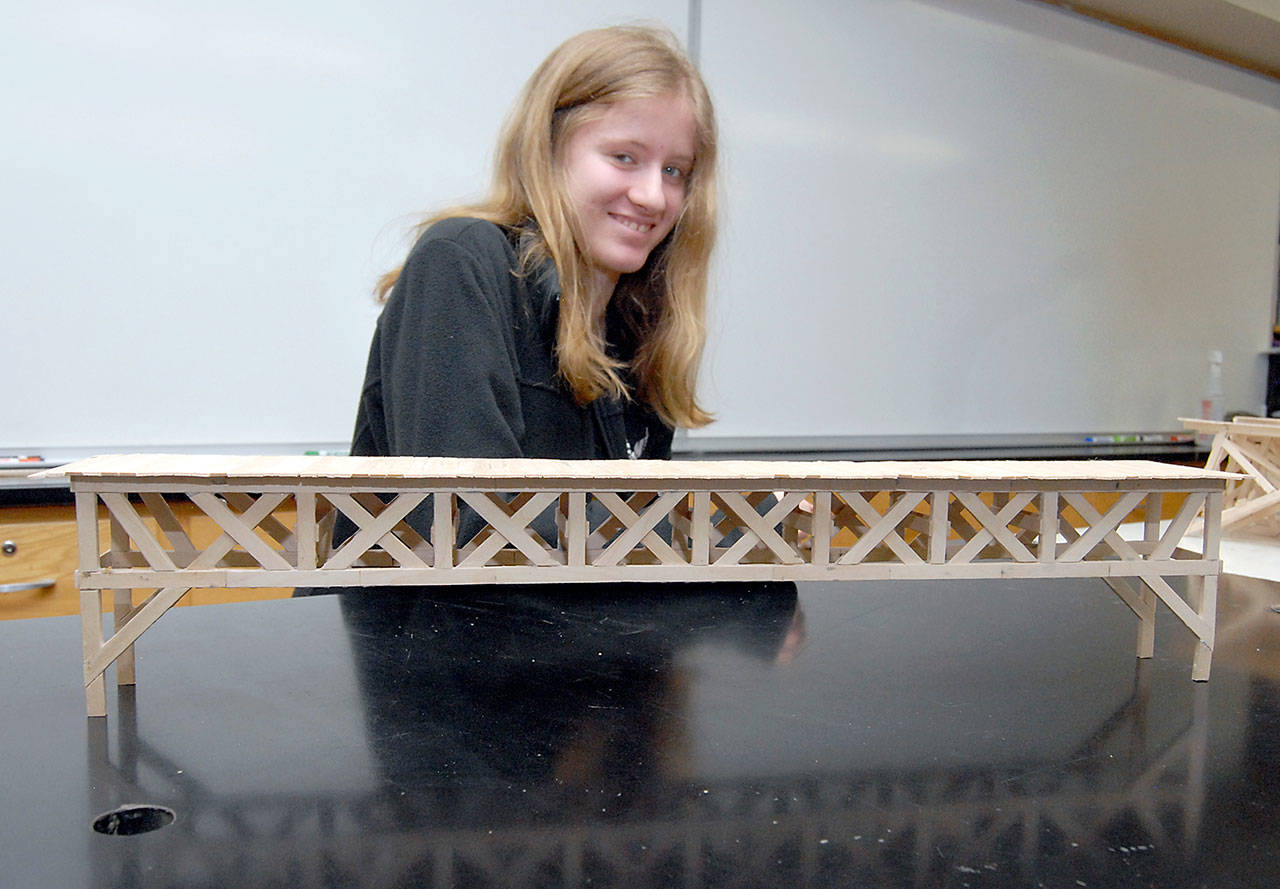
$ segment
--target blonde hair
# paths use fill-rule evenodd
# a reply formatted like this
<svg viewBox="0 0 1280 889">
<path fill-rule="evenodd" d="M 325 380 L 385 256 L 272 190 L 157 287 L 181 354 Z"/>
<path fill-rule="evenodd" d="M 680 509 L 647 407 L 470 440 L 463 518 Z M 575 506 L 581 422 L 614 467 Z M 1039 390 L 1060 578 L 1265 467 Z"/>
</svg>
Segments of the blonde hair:
<svg viewBox="0 0 1280 889">
<path fill-rule="evenodd" d="M 652 27 L 620 26 L 584 32 L 568 39 L 550 54 L 531 76 L 500 134 L 490 195 L 478 204 L 456 207 L 431 216 L 420 228 L 449 217 L 475 216 L 509 228 L 528 228 L 520 271 L 527 274 L 548 258 L 555 263 L 561 288 L 556 354 L 559 372 L 582 405 L 608 393 L 621 398 L 640 397 L 668 424 L 689 427 L 705 426 L 713 418 L 695 400 L 698 368 L 706 338 L 706 295 L 709 260 L 716 236 L 716 128 L 711 99 L 702 78 L 669 31 Z M 577 215 L 560 178 L 559 151 L 572 133 L 599 114 L 602 105 L 669 94 L 687 97 L 695 119 L 695 159 L 678 222 L 638 271 L 620 277 L 611 299 L 636 349 L 628 367 L 608 356 L 600 308 L 590 304 L 591 266 L 581 247 Z M 382 276 L 374 292 L 383 301 L 400 276 L 400 268 Z M 622 374 L 629 369 L 635 392 L 630 392 Z"/>
</svg>

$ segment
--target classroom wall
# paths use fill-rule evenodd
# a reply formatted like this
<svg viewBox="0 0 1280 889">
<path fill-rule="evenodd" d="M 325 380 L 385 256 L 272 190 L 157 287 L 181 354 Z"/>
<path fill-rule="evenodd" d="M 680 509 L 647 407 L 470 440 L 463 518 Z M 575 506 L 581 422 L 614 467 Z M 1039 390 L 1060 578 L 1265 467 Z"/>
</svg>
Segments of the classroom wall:
<svg viewBox="0 0 1280 889">
<path fill-rule="evenodd" d="M 346 446 L 376 308 L 367 295 L 376 276 L 402 258 L 411 225 L 422 211 L 483 192 L 494 134 L 527 73 L 562 37 L 586 27 L 641 18 L 664 22 L 684 38 L 694 11 L 702 64 L 718 103 L 724 145 L 724 236 L 716 267 L 706 392 L 721 421 L 693 436 L 993 434 L 1176 427 L 1175 417 L 1196 410 L 1209 347 L 1226 352 L 1227 408 L 1261 406 L 1262 360 L 1273 312 L 1280 191 L 1280 87 L 1274 82 L 1039 5 L 1008 0 L 939 2 L 570 2 L 545 7 L 495 0 L 477 6 L 392 0 L 364 4 L 231 1 L 203 8 L 154 2 L 60 4 L 16 10 L 0 37 L 0 93 L 11 124 L 0 146 L 6 203 L 0 283 L 6 298 L 0 378 L 13 382 L 0 407 L 0 451 L 66 454 L 146 448 L 267 451 Z"/>
<path fill-rule="evenodd" d="M 793 4 L 704 4 L 703 59 L 724 125 L 727 234 L 717 277 L 715 333 L 706 380 L 722 421 L 692 437 L 802 434 L 833 437 L 982 435 L 1178 429 L 1177 416 L 1198 416 L 1211 348 L 1224 351 L 1225 409 L 1260 410 L 1275 295 L 1277 223 L 1280 213 L 1280 84 L 1050 7 L 1016 2 L 851 3 L 807 0 Z"/>
</svg>

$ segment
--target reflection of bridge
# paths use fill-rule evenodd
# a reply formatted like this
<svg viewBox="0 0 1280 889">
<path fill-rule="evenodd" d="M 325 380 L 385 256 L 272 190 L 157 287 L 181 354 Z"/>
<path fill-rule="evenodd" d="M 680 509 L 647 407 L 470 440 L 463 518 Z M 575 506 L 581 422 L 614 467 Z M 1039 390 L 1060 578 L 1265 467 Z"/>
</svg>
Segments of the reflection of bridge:
<svg viewBox="0 0 1280 889">
<path fill-rule="evenodd" d="M 218 886 L 339 885 L 361 886 L 498 887 L 614 885 L 714 886 L 935 885 L 957 872 L 1030 873 L 1050 862 L 1083 875 L 1107 872 L 1118 855 L 1178 849 L 1189 858 L 1196 849 L 1203 802 L 1208 689 L 1198 685 L 1189 723 L 1174 737 L 1148 737 L 1146 673 L 1142 669 L 1133 696 L 1078 749 L 1055 764 L 836 774 L 700 783 L 662 781 L 625 793 L 545 782 L 503 788 L 462 786 L 312 796 L 280 794 L 225 796 L 209 792 L 136 734 L 131 694 L 121 694 L 117 758 L 110 759 L 106 722 L 90 721 L 90 776 L 99 810 L 119 800 L 162 796 L 180 815 L 158 844 L 132 842 L 114 847 L 98 885 L 124 885 L 132 874 L 183 873 L 185 884 Z"/>
<path fill-rule="evenodd" d="M 1228 474 L 1140 461 L 847 463 L 476 460 L 438 458 L 208 457 L 143 455 L 92 458 L 55 471 L 68 477 L 77 500 L 87 700 L 89 715 L 106 715 L 104 670 L 119 658 L 119 680 L 133 682 L 132 643 L 192 587 L 358 586 L 512 582 L 787 580 L 1102 577 L 1139 617 L 1138 656 L 1153 653 L 1156 603 L 1160 599 L 1198 637 L 1192 677 L 1207 680 L 1214 639 L 1218 561 L 1217 519 Z M 210 546 L 198 548 L 166 498 L 187 498 L 223 532 Z M 1202 509 L 1209 521 L 1202 554 L 1180 547 L 1188 526 Z M 116 633 L 103 640 L 101 596 L 116 590 Z M 353 532 L 330 552 L 325 526 L 341 514 Z M 1143 540 L 1126 542 L 1117 529 L 1128 519 L 1142 521 Z M 110 516 L 109 548 L 101 556 L 100 504 Z M 1188 599 L 1173 589 L 1168 577 L 1195 578 Z M 1176 515 L 1162 533 L 1160 520 L 1167 496 Z M 144 603 L 132 605 L 134 588 L 156 589 Z"/>
</svg>

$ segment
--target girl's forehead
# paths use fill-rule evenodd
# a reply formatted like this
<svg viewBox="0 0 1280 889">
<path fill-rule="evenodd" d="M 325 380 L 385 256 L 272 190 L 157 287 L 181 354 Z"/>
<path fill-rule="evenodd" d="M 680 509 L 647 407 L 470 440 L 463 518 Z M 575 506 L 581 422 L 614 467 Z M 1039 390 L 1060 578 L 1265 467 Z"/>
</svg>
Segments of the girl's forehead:
<svg viewBox="0 0 1280 889">
<path fill-rule="evenodd" d="M 593 115 L 582 125 L 598 134 L 626 134 L 669 142 L 677 142 L 691 152 L 696 145 L 698 128 L 691 100 L 682 94 L 663 94 L 657 96 L 632 98 L 604 104 L 597 114 Z"/>
</svg>

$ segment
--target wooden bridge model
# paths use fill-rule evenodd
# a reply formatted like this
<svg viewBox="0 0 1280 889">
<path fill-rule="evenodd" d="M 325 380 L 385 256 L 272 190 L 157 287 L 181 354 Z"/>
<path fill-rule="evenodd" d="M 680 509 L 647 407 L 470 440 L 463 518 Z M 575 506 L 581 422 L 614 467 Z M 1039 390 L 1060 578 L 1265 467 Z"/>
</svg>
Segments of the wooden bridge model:
<svg viewBox="0 0 1280 889">
<path fill-rule="evenodd" d="M 1156 603 L 1161 600 L 1198 639 L 1191 678 L 1208 679 L 1215 628 L 1219 522 L 1228 473 L 1142 461 L 832 462 L 470 460 L 449 458 L 237 457 L 154 455 L 92 457 L 48 472 L 68 478 L 76 500 L 87 707 L 90 715 L 106 715 L 105 670 L 116 662 L 118 683 L 134 683 L 133 643 L 190 589 L 210 587 L 342 587 L 519 582 L 545 582 L 1097 577 L 1105 581 L 1139 618 L 1137 656 L 1153 655 Z M 222 532 L 209 546 L 197 546 L 173 502 L 190 501 Z M 1199 512 L 1205 513 L 1203 544 L 1196 552 L 1180 545 Z M 350 536 L 331 547 L 331 526 L 340 514 L 350 523 Z M 115 631 L 104 638 L 102 615 L 111 590 Z M 1185 591 L 1174 590 L 1169 578 L 1186 578 Z M 135 605 L 134 590 L 152 590 Z"/>
<path fill-rule="evenodd" d="M 1189 429 L 1212 438 L 1206 468 L 1236 473 L 1225 491 L 1222 518 L 1222 529 L 1249 527 L 1251 531 L 1273 534 L 1280 534 L 1280 418 L 1239 417 L 1230 422 L 1219 422 L 1184 418 L 1180 421 Z"/>
</svg>

